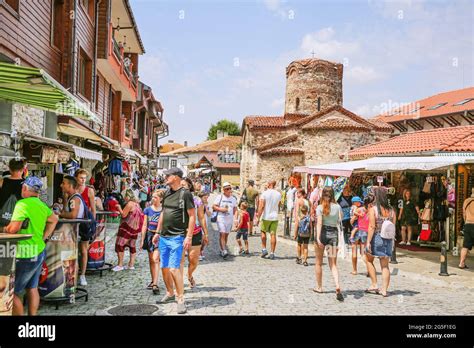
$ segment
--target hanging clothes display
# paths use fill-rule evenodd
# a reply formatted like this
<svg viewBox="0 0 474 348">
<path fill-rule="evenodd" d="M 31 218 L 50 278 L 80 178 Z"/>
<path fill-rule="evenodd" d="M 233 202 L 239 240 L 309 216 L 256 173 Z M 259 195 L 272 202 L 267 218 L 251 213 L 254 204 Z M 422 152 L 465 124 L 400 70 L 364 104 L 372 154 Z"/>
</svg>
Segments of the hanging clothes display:
<svg viewBox="0 0 474 348">
<path fill-rule="evenodd" d="M 108 174 L 111 175 L 120 175 L 120 177 L 123 173 L 123 170 L 122 161 L 116 158 L 113 158 L 109 163 L 108 170 Z"/>
<path fill-rule="evenodd" d="M 74 176 L 76 171 L 80 168 L 80 164 L 74 159 L 70 159 L 70 161 L 68 162 L 64 168 L 64 173 L 68 174 L 69 175 Z"/>
</svg>

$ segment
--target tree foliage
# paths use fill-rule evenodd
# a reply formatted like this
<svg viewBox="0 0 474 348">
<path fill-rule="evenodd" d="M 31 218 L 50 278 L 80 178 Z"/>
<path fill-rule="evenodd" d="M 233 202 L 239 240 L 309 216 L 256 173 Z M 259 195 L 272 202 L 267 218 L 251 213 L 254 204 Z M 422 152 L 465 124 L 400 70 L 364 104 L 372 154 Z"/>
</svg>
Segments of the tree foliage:
<svg viewBox="0 0 474 348">
<path fill-rule="evenodd" d="M 211 124 L 211 127 L 209 128 L 208 135 L 208 140 L 213 140 L 217 139 L 217 133 L 219 130 L 228 133 L 228 135 L 240 135 L 241 131 L 240 126 L 234 121 L 224 119 L 219 121 L 215 124 Z"/>
</svg>

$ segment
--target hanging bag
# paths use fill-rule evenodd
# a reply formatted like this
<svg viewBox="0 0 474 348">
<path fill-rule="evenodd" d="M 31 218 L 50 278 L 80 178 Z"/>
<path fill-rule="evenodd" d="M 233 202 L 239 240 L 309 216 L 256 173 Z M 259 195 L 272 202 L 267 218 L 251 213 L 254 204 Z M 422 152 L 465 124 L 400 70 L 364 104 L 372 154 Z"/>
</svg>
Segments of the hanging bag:
<svg viewBox="0 0 474 348">
<path fill-rule="evenodd" d="M 217 222 L 218 213 L 220 212 L 216 211 L 213 211 L 212 216 L 211 214 L 211 219 L 210 219 L 213 223 Z M 223 199 L 222 194 L 219 202 L 219 208 L 221 203 L 222 201 L 222 197 Z"/>
</svg>

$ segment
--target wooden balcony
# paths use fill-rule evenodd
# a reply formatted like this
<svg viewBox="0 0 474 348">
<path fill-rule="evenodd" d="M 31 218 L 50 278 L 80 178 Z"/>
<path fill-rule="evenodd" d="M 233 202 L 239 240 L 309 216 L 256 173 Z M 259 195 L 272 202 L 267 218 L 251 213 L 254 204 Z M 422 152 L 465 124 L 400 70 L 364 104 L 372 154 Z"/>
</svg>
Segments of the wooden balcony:
<svg viewBox="0 0 474 348">
<path fill-rule="evenodd" d="M 109 83 L 111 83 L 113 88 L 122 92 L 122 100 L 125 101 L 135 102 L 138 95 L 138 91 L 137 87 L 138 83 L 138 78 L 134 70 L 133 64 L 124 51 L 124 48 L 119 45 L 112 35 L 112 23 L 110 23 L 108 29 L 109 31 L 107 37 L 109 37 L 107 54 L 105 59 L 101 58 L 98 59 L 98 70 L 102 73 Z"/>
</svg>

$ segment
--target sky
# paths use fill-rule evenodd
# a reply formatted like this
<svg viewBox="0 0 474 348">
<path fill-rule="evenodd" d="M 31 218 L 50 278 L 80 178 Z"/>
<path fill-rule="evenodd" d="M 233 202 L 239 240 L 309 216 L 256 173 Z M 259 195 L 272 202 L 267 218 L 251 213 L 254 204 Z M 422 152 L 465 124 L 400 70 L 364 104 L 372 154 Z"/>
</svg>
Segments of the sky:
<svg viewBox="0 0 474 348">
<path fill-rule="evenodd" d="M 130 0 L 146 52 L 139 60 L 139 74 L 142 81 L 152 87 L 155 97 L 163 103 L 164 117 L 170 128 L 170 136 L 159 141 L 187 142 L 192 145 L 205 141 L 210 125 L 225 117 L 241 124 L 244 117 L 251 115 L 282 115 L 284 110 L 285 82 L 285 67 L 295 60 L 314 57 L 344 63 L 343 92 L 343 107 L 363 117 L 373 117 L 403 103 L 409 103 L 441 92 L 474 86 L 474 2 L 470 0 L 398 0 L 386 1 L 360 0 L 287 0 L 204 0 L 200 1 L 160 0 Z"/>
</svg>

